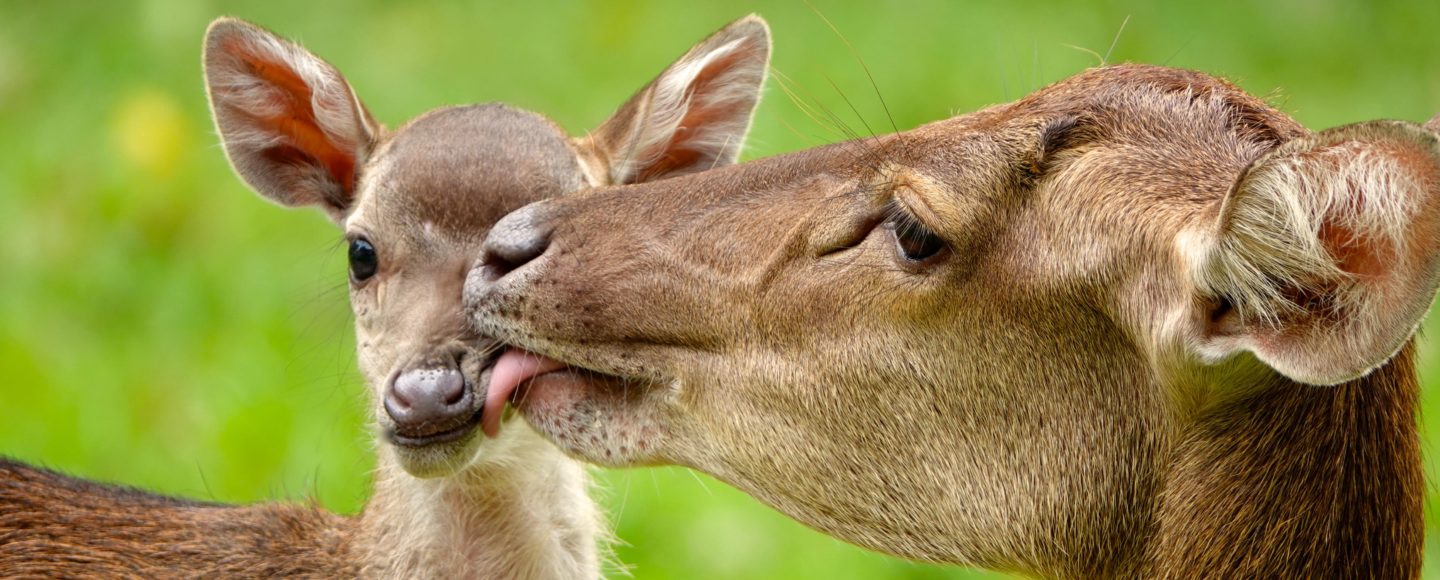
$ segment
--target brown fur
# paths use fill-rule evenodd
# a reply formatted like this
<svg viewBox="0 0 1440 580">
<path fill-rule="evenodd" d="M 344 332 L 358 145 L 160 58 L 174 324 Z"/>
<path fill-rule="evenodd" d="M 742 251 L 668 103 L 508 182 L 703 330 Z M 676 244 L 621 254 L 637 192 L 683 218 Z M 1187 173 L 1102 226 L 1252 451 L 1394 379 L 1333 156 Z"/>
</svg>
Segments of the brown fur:
<svg viewBox="0 0 1440 580">
<path fill-rule="evenodd" d="M 1417 578 L 1422 561 L 1424 484 L 1415 421 L 1418 384 L 1413 345 L 1407 347 L 1385 367 L 1361 379 L 1326 389 L 1285 381 L 1260 389 L 1253 395 L 1206 411 L 1176 447 L 1167 486 L 1161 495 L 1156 531 L 1148 557 L 1148 576 L 1190 578 L 1196 570 L 1215 577 L 1280 578 Z"/>
<path fill-rule="evenodd" d="M 534 378 L 520 406 L 535 427 L 573 454 L 606 464 L 680 463 L 711 473 L 815 528 L 856 544 L 911 558 L 983 566 L 1049 577 L 1414 577 L 1420 568 L 1421 522 L 1413 351 L 1401 349 L 1440 283 L 1435 214 L 1440 206 L 1440 141 L 1413 124 L 1379 122 L 1315 133 L 1223 80 L 1192 71 L 1128 64 L 1090 70 L 1016 101 L 885 137 L 837 144 L 692 176 L 530 205 L 501 221 L 486 246 L 542 236 L 548 249 L 532 262 L 473 270 L 465 290 L 477 327 L 519 347 L 586 369 Z M 919 263 L 903 260 L 888 222 L 896 206 L 943 239 L 943 253 Z M 1311 218 L 1325 227 L 1355 223 L 1368 238 L 1307 233 Z M 1343 270 L 1346 263 L 1388 264 L 1382 273 Z M 1408 249 L 1397 261 L 1375 260 L 1388 244 Z"/>
<path fill-rule="evenodd" d="M 0 571 L 7 577 L 191 578 L 204 576 L 239 577 L 354 577 L 359 571 L 349 543 L 354 522 L 313 507 L 284 504 L 266 504 L 242 507 L 182 500 L 122 487 L 81 480 L 7 460 L 0 460 Z"/>
</svg>

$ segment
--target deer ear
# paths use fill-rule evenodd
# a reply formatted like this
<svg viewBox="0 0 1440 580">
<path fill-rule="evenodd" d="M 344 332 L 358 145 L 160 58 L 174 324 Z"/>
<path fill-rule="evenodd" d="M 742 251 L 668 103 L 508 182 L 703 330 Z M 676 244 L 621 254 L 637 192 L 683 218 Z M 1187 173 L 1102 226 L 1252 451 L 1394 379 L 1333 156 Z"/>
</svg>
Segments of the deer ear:
<svg viewBox="0 0 1440 580">
<path fill-rule="evenodd" d="M 582 153 L 592 158 L 592 166 L 606 169 L 609 179 L 597 176 L 601 184 L 627 184 L 686 174 L 734 163 L 742 146 L 766 76 L 771 45 L 769 29 L 764 20 L 753 15 L 731 23 L 691 49 L 621 107 L 611 118 L 577 144 Z"/>
<path fill-rule="evenodd" d="M 1355 379 L 1386 363 L 1410 338 L 1429 307 L 1440 284 L 1440 137 L 1412 123 L 1385 121 L 1340 127 L 1287 143 L 1256 161 L 1242 176 L 1221 209 L 1218 232 L 1201 265 L 1199 286 L 1217 306 L 1210 316 L 1202 339 L 1206 353 L 1217 359 L 1243 349 L 1287 377 L 1307 384 L 1328 385 Z"/>
<path fill-rule="evenodd" d="M 210 106 L 225 149 L 234 170 L 255 192 L 285 206 L 319 205 L 338 222 L 348 213 L 354 199 L 358 170 L 377 141 L 380 130 L 337 69 L 300 47 L 254 25 L 225 17 L 211 24 L 205 38 L 204 67 Z"/>
</svg>

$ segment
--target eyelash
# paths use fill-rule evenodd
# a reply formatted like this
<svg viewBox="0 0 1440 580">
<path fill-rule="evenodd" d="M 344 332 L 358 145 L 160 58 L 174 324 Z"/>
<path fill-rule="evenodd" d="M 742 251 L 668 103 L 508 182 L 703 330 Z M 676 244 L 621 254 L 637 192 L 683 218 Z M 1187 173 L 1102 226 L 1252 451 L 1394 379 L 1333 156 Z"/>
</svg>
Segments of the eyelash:
<svg viewBox="0 0 1440 580">
<path fill-rule="evenodd" d="M 885 209 L 886 216 L 884 226 L 891 231 L 895 244 L 896 251 L 901 259 L 912 264 L 924 264 L 942 255 L 948 248 L 947 243 L 933 230 L 927 226 L 907 210 L 898 201 L 891 200 Z"/>
</svg>

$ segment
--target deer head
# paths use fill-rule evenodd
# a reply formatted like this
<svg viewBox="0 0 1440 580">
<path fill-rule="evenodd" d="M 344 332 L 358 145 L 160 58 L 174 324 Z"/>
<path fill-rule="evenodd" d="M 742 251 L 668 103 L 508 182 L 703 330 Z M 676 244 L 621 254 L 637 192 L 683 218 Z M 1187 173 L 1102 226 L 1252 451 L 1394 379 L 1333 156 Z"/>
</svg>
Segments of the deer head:
<svg viewBox="0 0 1440 580">
<path fill-rule="evenodd" d="M 858 544 L 910 558 L 981 565 L 1048 576 L 1258 576 L 1367 570 L 1382 577 L 1414 574 L 1420 557 L 1420 484 L 1413 420 L 1414 368 L 1405 346 L 1440 285 L 1440 144 L 1434 132 L 1405 122 L 1370 122 L 1315 133 L 1224 81 L 1200 73 L 1149 66 L 1114 66 L 1087 71 L 1020 100 L 893 135 L 832 145 L 697 175 L 533 204 L 506 217 L 492 232 L 464 291 L 477 328 L 516 347 L 499 362 L 490 394 L 510 397 L 536 428 L 576 456 L 608 465 L 680 464 L 713 474 L 817 529 Z"/>
<path fill-rule="evenodd" d="M 214 22 L 206 36 L 205 69 L 211 106 L 227 154 L 237 174 L 260 195 L 284 206 L 318 206 L 344 230 L 350 264 L 350 295 L 355 317 L 360 367 L 369 386 L 380 431 L 405 470 L 421 478 L 447 475 L 481 460 L 503 458 L 504 442 L 481 445 L 486 439 L 477 435 L 482 419 L 494 432 L 500 423 L 503 407 L 484 408 L 491 366 L 499 355 L 496 342 L 471 328 L 461 309 L 461 288 L 490 226 L 504 214 L 528 203 L 602 185 L 655 180 L 733 163 L 744 139 L 765 75 L 771 43 L 765 22 L 752 16 L 732 23 L 688 51 L 588 137 L 571 138 L 545 117 L 494 103 L 433 110 L 390 132 L 377 123 L 336 68 L 296 45 L 251 24 L 227 18 Z"/>
</svg>

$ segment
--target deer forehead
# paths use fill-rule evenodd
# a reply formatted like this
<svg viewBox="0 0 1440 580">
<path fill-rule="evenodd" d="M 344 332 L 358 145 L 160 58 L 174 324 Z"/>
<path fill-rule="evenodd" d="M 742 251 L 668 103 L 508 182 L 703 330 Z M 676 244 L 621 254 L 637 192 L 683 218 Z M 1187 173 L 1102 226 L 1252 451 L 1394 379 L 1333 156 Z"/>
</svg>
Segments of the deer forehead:
<svg viewBox="0 0 1440 580">
<path fill-rule="evenodd" d="M 1045 216 L 1045 232 L 1063 237 L 1054 241 L 1077 248 L 1104 245 L 1112 256 L 1116 247 L 1150 249 L 1155 256 L 1170 256 L 1179 235 L 1188 229 L 1210 227 L 1219 205 L 1249 163 L 1281 143 L 1306 133 L 1296 122 L 1223 81 L 1198 73 L 1150 67 L 1127 66 L 1093 70 L 1014 104 L 1012 114 L 1076 118 L 1081 136 L 1067 139 L 1064 149 L 1048 154 L 1052 159 L 1031 195 L 1029 207 Z"/>
<path fill-rule="evenodd" d="M 346 223 L 349 228 L 361 228 L 413 247 L 432 247 L 437 243 L 468 248 L 482 241 L 490 228 L 500 217 L 529 203 L 573 192 L 586 183 L 580 163 L 565 134 L 545 117 L 497 104 L 445 108 L 427 113 L 400 128 L 380 146 L 362 174 L 360 202 Z"/>
</svg>

